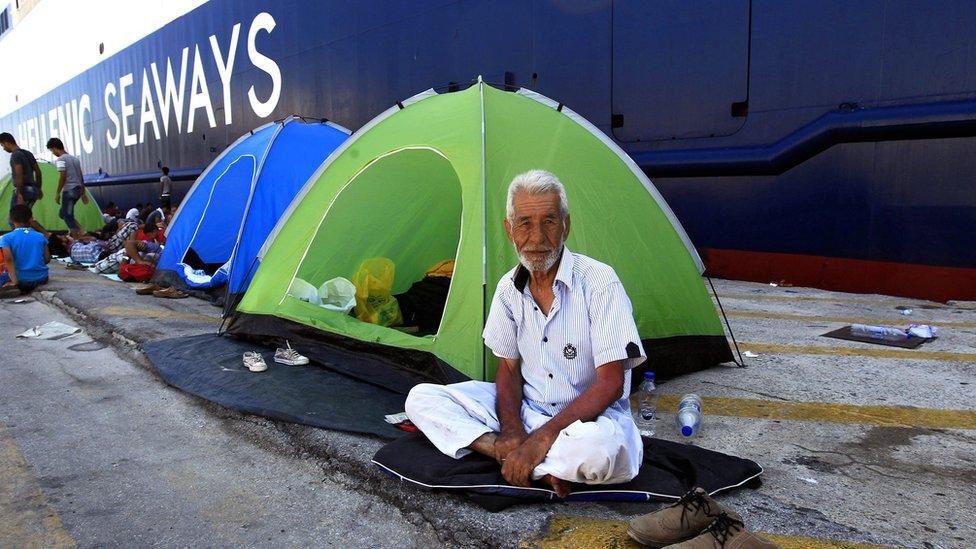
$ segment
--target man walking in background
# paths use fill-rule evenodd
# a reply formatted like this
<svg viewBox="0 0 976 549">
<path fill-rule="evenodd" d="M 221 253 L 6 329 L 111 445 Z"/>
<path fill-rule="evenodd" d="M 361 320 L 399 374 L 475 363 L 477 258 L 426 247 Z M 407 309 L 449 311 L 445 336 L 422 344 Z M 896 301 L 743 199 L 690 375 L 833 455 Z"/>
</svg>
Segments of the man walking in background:
<svg viewBox="0 0 976 549">
<path fill-rule="evenodd" d="M 60 204 L 59 216 L 64 220 L 69 229 L 71 235 L 76 238 L 84 233 L 74 217 L 74 208 L 76 203 L 80 198 L 84 204 L 88 203 L 80 161 L 77 157 L 69 154 L 65 151 L 63 142 L 57 137 L 48 140 L 47 148 L 56 158 L 55 164 L 59 173 L 58 189 L 55 198 L 56 203 Z"/>
<path fill-rule="evenodd" d="M 35 157 L 31 152 L 18 146 L 12 134 L 3 131 L 0 135 L 0 148 L 9 153 L 13 186 L 14 184 L 10 207 L 20 204 L 25 204 L 31 209 L 35 202 L 43 198 L 42 185 L 42 174 Z M 31 219 L 31 227 L 47 236 L 50 234 L 36 221 Z"/>
</svg>

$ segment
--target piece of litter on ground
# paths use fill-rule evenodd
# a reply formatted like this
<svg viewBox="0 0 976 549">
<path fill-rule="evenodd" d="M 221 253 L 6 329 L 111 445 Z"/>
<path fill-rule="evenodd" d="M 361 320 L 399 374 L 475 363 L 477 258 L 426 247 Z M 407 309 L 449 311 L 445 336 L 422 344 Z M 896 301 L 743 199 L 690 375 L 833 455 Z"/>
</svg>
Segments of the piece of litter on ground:
<svg viewBox="0 0 976 549">
<path fill-rule="evenodd" d="M 907 316 L 912 314 L 913 310 L 911 307 L 903 306 L 898 306 L 894 308 L 900 312 L 900 314 Z"/>
<path fill-rule="evenodd" d="M 910 337 L 916 337 L 929 339 L 937 336 L 938 329 L 934 326 L 926 325 L 913 324 L 906 330 Z"/>
<path fill-rule="evenodd" d="M 796 477 L 800 480 L 810 484 L 814 484 L 814 485 L 818 484 L 818 481 L 812 478 L 804 477 Z"/>
<path fill-rule="evenodd" d="M 746 351 L 742 354 L 746 357 L 751 358 L 755 358 L 759 357 L 759 354 L 750 351 Z"/>
<path fill-rule="evenodd" d="M 118 282 L 122 282 L 121 278 L 116 274 L 104 274 L 100 275 L 110 280 L 112 280 Z"/>
<path fill-rule="evenodd" d="M 28 298 L 19 298 L 21 299 L 16 299 L 11 302 L 13 303 L 19 304 L 32 302 L 35 300 Z"/>
<path fill-rule="evenodd" d="M 773 282 L 771 282 L 770 281 L 769 286 L 775 287 L 778 287 L 778 284 Z"/>
<path fill-rule="evenodd" d="M 52 321 L 40 326 L 36 326 L 16 336 L 16 338 L 22 339 L 33 338 L 31 339 L 53 340 L 67 338 L 72 336 L 81 332 L 80 328 L 64 324 L 56 321 Z"/>
</svg>

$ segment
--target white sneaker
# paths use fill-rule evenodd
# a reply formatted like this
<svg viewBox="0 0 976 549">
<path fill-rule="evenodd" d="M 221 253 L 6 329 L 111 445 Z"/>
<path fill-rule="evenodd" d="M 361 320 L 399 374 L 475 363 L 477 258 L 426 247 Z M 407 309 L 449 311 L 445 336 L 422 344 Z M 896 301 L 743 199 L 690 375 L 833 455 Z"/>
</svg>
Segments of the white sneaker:
<svg viewBox="0 0 976 549">
<path fill-rule="evenodd" d="M 243 354 L 243 365 L 252 372 L 261 372 L 267 370 L 268 366 L 260 353 L 253 351 L 248 351 Z"/>
<path fill-rule="evenodd" d="M 290 346 L 290 342 L 286 341 L 286 348 L 278 348 L 275 353 L 274 360 L 277 363 L 293 366 L 301 365 L 305 365 L 309 363 L 309 359 L 296 351 Z"/>
</svg>

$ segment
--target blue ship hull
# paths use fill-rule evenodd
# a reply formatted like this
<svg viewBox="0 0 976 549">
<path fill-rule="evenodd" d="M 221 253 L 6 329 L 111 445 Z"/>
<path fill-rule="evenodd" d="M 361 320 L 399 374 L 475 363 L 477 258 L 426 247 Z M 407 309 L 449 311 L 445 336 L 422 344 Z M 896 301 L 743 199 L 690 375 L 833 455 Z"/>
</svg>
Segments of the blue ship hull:
<svg viewBox="0 0 976 549">
<path fill-rule="evenodd" d="M 976 299 L 976 248 L 970 242 L 976 226 L 976 70 L 976 4 L 963 2 L 911 3 L 891 0 L 837 1 L 662 0 L 657 2 L 593 0 L 351 2 L 241 1 L 212 0 L 0 120 L 25 147 L 41 151 L 48 136 L 59 135 L 80 155 L 98 198 L 126 205 L 153 198 L 156 167 L 167 164 L 188 181 L 241 134 L 269 120 L 292 114 L 327 118 L 354 130 L 400 99 L 431 87 L 463 87 L 478 75 L 499 86 L 531 88 L 568 105 L 613 137 L 652 177 L 703 254 L 710 272 L 719 276 L 938 299 Z"/>
</svg>

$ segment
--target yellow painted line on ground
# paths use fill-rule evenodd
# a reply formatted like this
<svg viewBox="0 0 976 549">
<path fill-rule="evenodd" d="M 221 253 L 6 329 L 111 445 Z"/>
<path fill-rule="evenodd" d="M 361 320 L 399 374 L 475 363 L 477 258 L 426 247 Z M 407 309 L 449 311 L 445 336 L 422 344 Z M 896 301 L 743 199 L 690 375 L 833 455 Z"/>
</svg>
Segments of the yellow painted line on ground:
<svg viewBox="0 0 976 549">
<path fill-rule="evenodd" d="M 923 323 L 935 325 L 939 327 L 956 328 L 976 328 L 976 322 L 957 322 L 919 319 L 914 317 L 902 317 L 898 319 L 868 319 L 855 317 L 833 316 L 803 315 L 762 311 L 737 311 L 727 310 L 726 314 L 730 317 L 755 318 L 765 318 L 769 319 L 811 322 L 825 322 L 851 324 L 894 325 L 903 326 L 909 323 L 919 324 Z"/>
<path fill-rule="evenodd" d="M 627 525 L 626 521 L 585 517 L 563 516 L 555 516 L 550 519 L 548 530 L 541 538 L 520 543 L 523 549 L 535 548 L 542 549 L 580 548 L 637 549 L 644 547 L 631 539 L 626 533 Z M 758 534 L 776 543 L 783 549 L 891 549 L 890 547 L 877 545 L 799 536 L 794 536 L 761 532 Z"/>
<path fill-rule="evenodd" d="M 797 355 L 858 356 L 876 358 L 887 358 L 909 360 L 932 360 L 948 362 L 976 362 L 976 354 L 972 353 L 928 351 L 903 349 L 896 350 L 889 348 L 832 347 L 824 346 L 812 346 L 760 343 L 740 343 L 738 345 L 742 351 L 752 351 L 758 353 Z"/>
<path fill-rule="evenodd" d="M 909 298 L 893 297 L 889 300 L 821 296 L 809 296 L 798 294 L 780 295 L 753 293 L 727 293 L 719 292 L 718 297 L 722 299 L 751 300 L 778 301 L 811 301 L 835 303 L 842 303 L 876 305 L 895 305 L 900 299 L 900 304 L 924 304 L 939 308 L 948 308 L 945 304 Z"/>
<path fill-rule="evenodd" d="M 813 538 L 804 536 L 789 536 L 763 532 L 762 535 L 771 541 L 777 544 L 783 549 L 891 549 L 891 546 L 883 546 L 879 545 Z"/>
<path fill-rule="evenodd" d="M 191 320 L 205 322 L 220 322 L 221 318 L 194 313 L 175 311 L 164 309 L 136 308 L 109 306 L 98 310 L 100 313 L 111 316 L 121 316 L 151 318 Z"/>
<path fill-rule="evenodd" d="M 733 417 L 870 425 L 938 429 L 976 429 L 976 410 L 961 410 L 922 408 L 903 406 L 880 406 L 817 402 L 804 402 L 732 398 L 703 396 L 703 414 Z M 661 394 L 658 408 L 667 412 L 675 412 L 680 399 L 679 395 Z"/>
<path fill-rule="evenodd" d="M 48 503 L 18 446 L 2 424 L 0 424 L 0 547 L 43 547 L 66 548 L 77 547 L 76 543 L 66 531 L 57 513 Z"/>
</svg>

